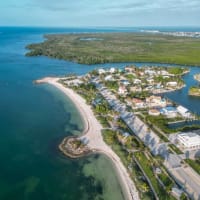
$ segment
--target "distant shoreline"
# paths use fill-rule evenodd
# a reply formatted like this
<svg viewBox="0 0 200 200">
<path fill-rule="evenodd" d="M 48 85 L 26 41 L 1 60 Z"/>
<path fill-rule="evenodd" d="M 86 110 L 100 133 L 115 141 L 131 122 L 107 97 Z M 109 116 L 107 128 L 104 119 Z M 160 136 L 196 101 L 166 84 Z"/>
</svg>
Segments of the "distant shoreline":
<svg viewBox="0 0 200 200">
<path fill-rule="evenodd" d="M 190 66 L 200 66 L 200 58 L 193 56 L 200 54 L 200 48 L 193 48 L 195 44 L 200 46 L 200 38 L 177 37 L 175 36 L 136 32 L 129 33 L 127 32 L 120 33 L 119 31 L 115 33 L 93 33 L 59 34 L 45 35 L 46 40 L 40 43 L 27 45 L 28 53 L 27 51 L 26 56 L 45 56 L 56 59 L 74 62 L 81 64 L 86 64 L 90 65 L 94 64 L 117 63 L 129 62 L 148 63 L 155 63 Z M 94 40 L 94 38 L 99 38 L 98 40 Z"/>
<path fill-rule="evenodd" d="M 124 166 L 120 159 L 117 155 L 103 140 L 103 138 L 101 134 L 102 127 L 94 115 L 89 105 L 86 104 L 84 99 L 77 94 L 72 90 L 63 86 L 62 84 L 58 83 L 59 78 L 55 78 L 47 77 L 46 78 L 39 80 L 38 80 L 34 82 L 39 84 L 43 83 L 47 83 L 52 85 L 61 91 L 70 98 L 79 111 L 82 118 L 84 122 L 84 130 L 82 134 L 79 138 L 86 138 L 90 141 L 87 145 L 90 149 L 92 154 L 93 153 L 98 153 L 103 154 L 110 158 L 110 159 L 113 163 L 115 167 L 120 180 L 120 184 L 121 184 L 123 190 L 124 196 L 127 200 L 139 200 L 139 196 L 135 186 L 129 175 L 127 170 Z M 59 149 L 66 155 L 62 148 Z M 63 145 L 63 142 L 62 143 L 58 146 Z M 65 137 L 63 141 L 67 139 Z"/>
</svg>

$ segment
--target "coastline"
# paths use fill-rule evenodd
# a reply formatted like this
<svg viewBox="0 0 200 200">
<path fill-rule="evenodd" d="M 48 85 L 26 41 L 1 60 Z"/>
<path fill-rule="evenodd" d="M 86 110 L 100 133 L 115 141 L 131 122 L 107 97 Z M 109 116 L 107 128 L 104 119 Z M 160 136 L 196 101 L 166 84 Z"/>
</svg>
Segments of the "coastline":
<svg viewBox="0 0 200 200">
<path fill-rule="evenodd" d="M 133 181 L 131 179 L 127 170 L 124 166 L 120 159 L 117 155 L 103 140 L 103 138 L 101 134 L 101 131 L 103 128 L 94 115 L 89 105 L 86 104 L 84 99 L 72 90 L 63 86 L 62 84 L 58 83 L 59 78 L 46 77 L 46 78 L 36 81 L 36 83 L 47 83 L 52 85 L 61 91 L 71 99 L 71 100 L 79 111 L 80 114 L 84 123 L 84 130 L 79 138 L 85 138 L 89 141 L 87 145 L 93 153 L 100 153 L 105 155 L 110 158 L 115 168 L 120 181 L 120 184 L 122 188 L 124 195 L 124 197 L 128 200 L 138 200 L 139 196 L 136 188 Z M 66 154 L 61 147 L 62 144 L 63 146 L 63 142 L 59 145 L 60 150 L 66 155 Z M 65 137 L 63 141 L 67 139 Z"/>
</svg>

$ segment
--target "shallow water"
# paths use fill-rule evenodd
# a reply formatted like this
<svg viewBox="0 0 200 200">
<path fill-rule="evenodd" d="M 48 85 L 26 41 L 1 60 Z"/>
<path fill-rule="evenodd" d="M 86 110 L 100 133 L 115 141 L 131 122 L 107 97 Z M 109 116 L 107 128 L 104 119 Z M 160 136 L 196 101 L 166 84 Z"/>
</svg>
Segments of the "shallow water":
<svg viewBox="0 0 200 200">
<path fill-rule="evenodd" d="M 112 190 L 122 200 L 121 189 L 117 183 L 118 181 L 114 174 L 112 165 L 108 161 L 106 166 L 104 157 L 94 157 L 78 160 L 70 160 L 63 156 L 58 150 L 58 145 L 65 136 L 73 134 L 79 134 L 83 129 L 83 123 L 77 110 L 69 99 L 61 92 L 55 88 L 49 85 L 34 85 L 33 80 L 46 76 L 53 75 L 62 75 L 68 73 L 74 73 L 83 74 L 95 67 L 83 66 L 77 64 L 54 60 L 43 57 L 32 58 L 28 58 L 24 56 L 26 44 L 42 40 L 42 34 L 46 32 L 55 32 L 59 30 L 33 29 L 22 29 L 0 28 L 0 67 L 0 172 L 0 199 L 5 200 L 42 199 L 56 200 L 71 199 L 75 200 L 82 199 L 93 199 L 99 195 L 104 199 L 105 195 Z M 109 183 L 110 179 L 104 176 L 104 182 L 100 179 L 94 177 L 106 170 L 108 174 L 111 174 L 113 180 L 117 184 L 111 184 L 109 190 L 105 186 L 105 182 Z M 85 166 L 90 164 L 96 166 L 96 172 L 87 177 L 83 170 Z M 104 168 L 101 168 L 102 164 Z"/>
</svg>

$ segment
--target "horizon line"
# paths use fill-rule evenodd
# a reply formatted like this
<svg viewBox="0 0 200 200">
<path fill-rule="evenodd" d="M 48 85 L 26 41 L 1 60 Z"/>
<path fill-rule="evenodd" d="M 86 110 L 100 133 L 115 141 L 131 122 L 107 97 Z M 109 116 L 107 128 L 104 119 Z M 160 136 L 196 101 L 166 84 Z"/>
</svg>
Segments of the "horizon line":
<svg viewBox="0 0 200 200">
<path fill-rule="evenodd" d="M 142 26 L 143 25 L 139 26 L 49 26 L 33 25 L 0 25 L 1 29 L 3 27 L 7 28 L 11 27 L 9 28 L 130 28 L 128 29 L 135 28 L 154 28 L 152 27 L 159 28 L 200 28 L 200 26 L 194 25 L 183 25 L 185 26 L 181 25 L 182 26 L 174 25 L 156 25 L 158 26 L 154 25 Z"/>
</svg>

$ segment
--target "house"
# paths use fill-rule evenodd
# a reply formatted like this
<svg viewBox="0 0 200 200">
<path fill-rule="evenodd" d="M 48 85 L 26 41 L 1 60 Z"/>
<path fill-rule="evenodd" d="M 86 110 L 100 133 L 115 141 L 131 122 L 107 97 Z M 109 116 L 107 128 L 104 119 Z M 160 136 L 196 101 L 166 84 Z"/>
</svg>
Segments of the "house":
<svg viewBox="0 0 200 200">
<path fill-rule="evenodd" d="M 141 92 L 142 90 L 143 89 L 139 86 L 132 86 L 131 88 L 130 86 L 130 91 L 133 92 Z"/>
<path fill-rule="evenodd" d="M 120 81 L 123 85 L 127 85 L 125 86 L 130 85 L 130 82 L 127 80 L 122 80 Z"/>
<path fill-rule="evenodd" d="M 168 82 L 167 81 L 166 86 L 173 87 L 177 87 L 178 85 L 179 84 L 175 81 L 170 81 L 172 82 Z"/>
<path fill-rule="evenodd" d="M 73 80 L 68 81 L 64 82 L 68 85 L 71 85 L 78 86 L 84 83 L 82 80 L 78 79 L 75 79 Z"/>
<path fill-rule="evenodd" d="M 155 88 L 151 85 L 146 87 L 145 86 L 144 91 L 149 91 L 154 89 Z"/>
<path fill-rule="evenodd" d="M 170 74 L 165 70 L 161 70 L 160 73 L 162 76 L 168 76 Z"/>
<path fill-rule="evenodd" d="M 177 109 L 178 113 L 184 117 L 186 118 L 191 116 L 191 114 L 188 109 L 182 106 L 178 106 Z"/>
<path fill-rule="evenodd" d="M 164 75 L 163 78 L 166 79 L 171 78 L 167 75 Z"/>
<path fill-rule="evenodd" d="M 126 66 L 125 69 L 126 72 L 135 72 L 135 67 L 133 66 Z"/>
<path fill-rule="evenodd" d="M 153 84 L 154 83 L 154 79 L 150 78 L 148 78 L 147 81 L 149 84 Z"/>
<path fill-rule="evenodd" d="M 104 69 L 100 68 L 99 70 L 98 68 L 98 73 L 101 74 L 105 74 L 106 72 Z"/>
<path fill-rule="evenodd" d="M 144 71 L 144 73 L 150 75 L 148 76 L 152 76 L 156 75 L 156 72 L 153 70 L 148 69 Z"/>
<path fill-rule="evenodd" d="M 132 83 L 137 84 L 141 84 L 142 81 L 139 79 L 134 79 L 134 82 Z"/>
<path fill-rule="evenodd" d="M 140 76 L 144 76 L 145 73 L 143 71 L 139 71 L 139 74 Z"/>
<path fill-rule="evenodd" d="M 111 73 L 115 73 L 116 71 L 117 70 L 113 67 L 111 68 L 110 68 L 109 72 Z"/>
<path fill-rule="evenodd" d="M 125 86 L 123 85 L 121 85 L 118 90 L 118 94 L 123 95 L 127 94 L 127 90 Z"/>
<path fill-rule="evenodd" d="M 134 107 L 139 108 L 144 108 L 145 106 L 145 102 L 140 99 L 136 98 L 134 98 L 133 97 L 132 102 L 134 106 Z"/>
<path fill-rule="evenodd" d="M 132 99 L 130 98 L 126 98 L 126 100 L 125 100 L 128 106 L 132 106 Z"/>
<path fill-rule="evenodd" d="M 149 108 L 150 107 L 164 107 L 168 104 L 167 103 L 165 99 L 161 98 L 161 96 L 156 96 L 152 95 L 152 96 L 146 98 L 146 102 Z"/>
<path fill-rule="evenodd" d="M 161 169 L 157 167 L 155 170 L 156 175 L 157 174 L 161 174 L 162 173 Z"/>
<path fill-rule="evenodd" d="M 108 75 L 105 77 L 105 81 L 112 81 L 113 79 L 112 75 Z"/>
</svg>

